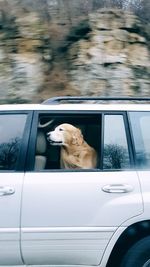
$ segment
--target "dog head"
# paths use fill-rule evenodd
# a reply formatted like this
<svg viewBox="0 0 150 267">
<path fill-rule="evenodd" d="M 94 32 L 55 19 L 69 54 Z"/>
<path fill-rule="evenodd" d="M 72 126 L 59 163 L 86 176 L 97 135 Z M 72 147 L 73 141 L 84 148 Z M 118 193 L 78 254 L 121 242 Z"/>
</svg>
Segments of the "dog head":
<svg viewBox="0 0 150 267">
<path fill-rule="evenodd" d="M 55 128 L 55 130 L 47 133 L 47 140 L 51 143 L 49 144 L 56 145 L 64 146 L 77 145 L 81 145 L 83 142 L 83 137 L 80 129 L 77 128 L 70 124 L 64 123 Z"/>
</svg>

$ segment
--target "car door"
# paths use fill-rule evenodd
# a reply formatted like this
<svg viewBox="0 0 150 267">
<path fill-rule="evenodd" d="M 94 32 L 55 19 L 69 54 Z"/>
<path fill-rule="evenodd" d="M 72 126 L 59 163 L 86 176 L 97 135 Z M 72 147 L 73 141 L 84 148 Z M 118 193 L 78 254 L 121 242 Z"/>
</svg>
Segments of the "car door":
<svg viewBox="0 0 150 267">
<path fill-rule="evenodd" d="M 150 167 L 150 126 L 149 128 L 150 122 L 150 111 L 146 110 L 148 111 L 145 111 L 129 112 L 129 116 L 132 133 L 133 141 L 135 149 L 136 159 L 136 166 L 140 180 L 143 198 L 144 208 L 144 215 L 143 220 L 149 220 L 150 197 Z"/>
<path fill-rule="evenodd" d="M 29 122 L 28 113 L 24 112 L 5 112 L 0 112 L 0 265 L 15 265 L 22 264 L 22 260 L 20 250 L 20 220 L 21 198 L 22 189 L 24 174 L 23 167 L 24 163 L 24 159 L 26 152 L 26 144 L 28 136 L 29 128 L 28 130 Z"/>
<path fill-rule="evenodd" d="M 139 182 L 137 174 L 133 169 L 131 142 L 126 138 L 129 137 L 128 127 L 125 113 L 96 114 L 95 115 L 100 117 L 101 131 L 98 137 L 101 136 L 100 155 L 99 165 L 97 169 L 87 170 L 71 170 L 49 169 L 34 171 L 33 169 L 25 174 L 22 205 L 21 230 L 21 235 L 22 253 L 25 264 L 50 265 L 98 265 L 100 262 L 105 249 L 117 228 L 123 224 L 127 226 L 127 220 L 133 217 L 137 216 L 143 212 L 142 201 Z M 31 151 L 33 153 L 33 145 L 35 136 L 32 136 Z M 35 118 L 33 128 L 35 133 L 35 128 L 38 124 Z"/>
</svg>

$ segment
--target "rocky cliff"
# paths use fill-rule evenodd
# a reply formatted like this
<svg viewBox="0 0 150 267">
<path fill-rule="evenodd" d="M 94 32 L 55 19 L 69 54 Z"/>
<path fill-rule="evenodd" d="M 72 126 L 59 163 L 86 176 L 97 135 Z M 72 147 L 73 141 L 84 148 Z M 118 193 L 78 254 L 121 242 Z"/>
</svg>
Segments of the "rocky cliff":
<svg viewBox="0 0 150 267">
<path fill-rule="evenodd" d="M 88 20 L 90 32 L 82 39 L 76 42 L 69 47 L 68 54 L 68 61 L 70 62 L 68 71 L 70 79 L 70 83 L 74 89 L 80 88 L 81 94 L 96 95 L 129 95 L 150 95 L 150 58 L 148 45 L 148 41 L 144 33 L 144 29 L 138 18 L 131 13 L 125 13 L 120 10 L 104 10 L 90 15 Z"/>
<path fill-rule="evenodd" d="M 150 68 L 149 45 L 149 38 L 146 33 L 143 24 L 131 13 L 118 10 L 106 10 L 102 9 L 90 14 L 87 18 L 80 18 L 80 23 L 76 22 L 73 26 L 69 24 L 69 18 L 67 21 L 49 20 L 45 21 L 40 17 L 38 12 L 22 10 L 17 13 L 12 13 L 8 14 L 5 10 L 0 12 L 0 102 L 3 103 L 29 103 L 40 102 L 46 98 L 58 95 L 120 95 L 134 95 L 138 96 L 142 95 L 149 96 L 150 92 Z"/>
</svg>

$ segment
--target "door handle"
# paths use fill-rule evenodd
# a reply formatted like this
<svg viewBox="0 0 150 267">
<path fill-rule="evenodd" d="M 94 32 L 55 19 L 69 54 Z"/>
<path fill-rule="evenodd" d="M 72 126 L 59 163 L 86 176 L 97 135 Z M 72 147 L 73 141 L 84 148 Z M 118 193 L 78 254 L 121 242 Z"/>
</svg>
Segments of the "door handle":
<svg viewBox="0 0 150 267">
<path fill-rule="evenodd" d="M 7 186 L 2 187 L 4 186 L 0 186 L 0 196 L 7 195 L 11 195 L 15 193 L 15 189 L 13 187 Z"/>
<path fill-rule="evenodd" d="M 128 184 L 109 184 L 111 185 L 106 185 L 102 187 L 102 191 L 106 192 L 107 193 L 127 193 L 133 191 L 133 186 Z"/>
</svg>

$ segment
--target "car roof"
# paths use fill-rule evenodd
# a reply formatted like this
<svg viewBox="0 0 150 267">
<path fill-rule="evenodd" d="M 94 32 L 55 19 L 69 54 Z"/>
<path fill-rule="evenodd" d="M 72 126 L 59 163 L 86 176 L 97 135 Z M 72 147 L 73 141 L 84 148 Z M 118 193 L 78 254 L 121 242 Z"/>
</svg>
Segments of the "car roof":
<svg viewBox="0 0 150 267">
<path fill-rule="evenodd" d="M 80 104 L 72 103 L 74 104 L 47 104 L 49 105 L 43 104 L 16 104 L 4 105 L 0 105 L 0 111 L 39 111 L 64 111 L 89 111 L 87 110 L 92 111 L 150 111 L 150 104 L 127 104 L 115 103 L 91 104 L 84 103 Z"/>
<path fill-rule="evenodd" d="M 23 111 L 23 110 L 27 111 L 31 110 L 35 111 L 37 110 L 42 111 L 50 111 L 48 110 L 55 111 L 70 111 L 105 111 L 130 111 L 128 110 L 135 111 L 149 111 L 150 109 L 150 98 L 148 97 L 138 98 L 140 97 L 102 97 L 76 96 L 72 97 L 68 96 L 61 96 L 59 97 L 53 97 L 46 100 L 43 103 L 39 104 L 20 104 L 2 105 L 0 106 L 0 110 L 3 111 Z"/>
</svg>

